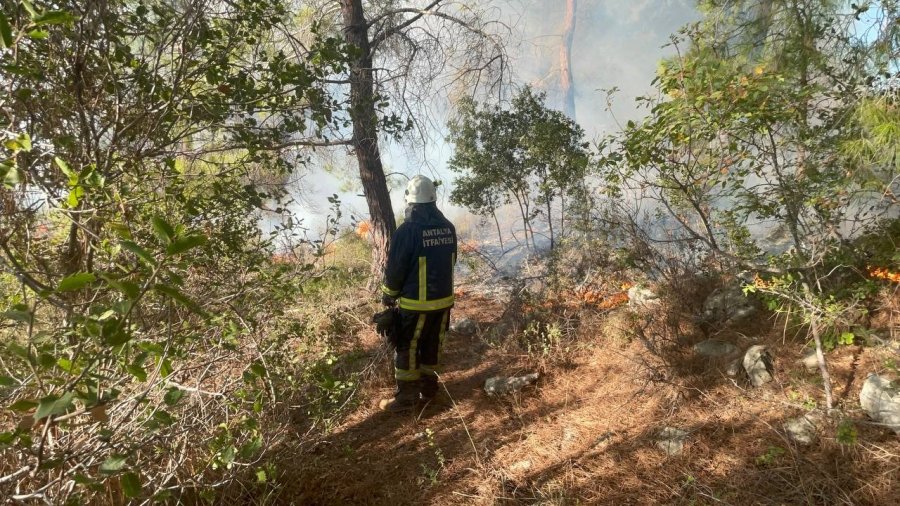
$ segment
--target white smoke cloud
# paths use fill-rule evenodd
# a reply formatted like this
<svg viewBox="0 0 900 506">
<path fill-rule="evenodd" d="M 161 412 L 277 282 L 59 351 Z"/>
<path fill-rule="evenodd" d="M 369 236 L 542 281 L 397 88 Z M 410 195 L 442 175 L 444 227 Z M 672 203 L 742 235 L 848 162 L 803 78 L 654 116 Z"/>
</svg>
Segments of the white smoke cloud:
<svg viewBox="0 0 900 506">
<path fill-rule="evenodd" d="M 638 109 L 633 99 L 652 92 L 651 83 L 660 60 L 673 54 L 673 48 L 663 48 L 678 29 L 699 18 L 693 0 L 578 0 L 572 57 L 577 119 L 591 139 L 618 130 L 617 123 L 639 118 L 647 112 Z M 509 48 L 516 85 L 530 84 L 547 92 L 549 106 L 561 107 L 558 85 L 559 50 L 565 7 L 565 0 L 493 0 L 502 21 L 513 28 Z M 434 132 L 431 138 L 436 139 L 423 153 L 413 153 L 393 143 L 382 142 L 382 155 L 388 172 L 421 173 L 444 181 L 445 185 L 439 196 L 439 204 L 452 216 L 461 216 L 462 210 L 446 202 L 455 175 L 446 170 L 446 162 L 452 154 L 452 147 L 441 141 L 446 132 Z M 336 192 L 354 215 L 364 215 L 367 207 L 358 190 L 341 192 L 339 182 L 328 173 L 316 177 L 322 200 Z M 313 226 L 319 218 L 309 205 L 296 209 Z M 604 90 L 614 88 L 619 89 L 609 112 Z M 391 192 L 396 210 L 402 209 L 402 189 Z M 447 103 L 446 97 L 435 97 L 435 103 Z M 356 164 L 352 153 L 347 153 L 350 164 Z"/>
</svg>

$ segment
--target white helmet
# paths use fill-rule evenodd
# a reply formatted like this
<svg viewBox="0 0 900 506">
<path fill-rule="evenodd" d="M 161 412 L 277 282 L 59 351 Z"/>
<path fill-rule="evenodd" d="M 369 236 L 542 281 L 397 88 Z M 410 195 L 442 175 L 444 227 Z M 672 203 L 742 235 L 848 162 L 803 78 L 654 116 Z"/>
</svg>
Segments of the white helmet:
<svg viewBox="0 0 900 506">
<path fill-rule="evenodd" d="M 434 183 L 428 178 L 418 174 L 409 181 L 405 194 L 405 200 L 407 204 L 427 203 L 436 202 L 436 192 Z"/>
</svg>

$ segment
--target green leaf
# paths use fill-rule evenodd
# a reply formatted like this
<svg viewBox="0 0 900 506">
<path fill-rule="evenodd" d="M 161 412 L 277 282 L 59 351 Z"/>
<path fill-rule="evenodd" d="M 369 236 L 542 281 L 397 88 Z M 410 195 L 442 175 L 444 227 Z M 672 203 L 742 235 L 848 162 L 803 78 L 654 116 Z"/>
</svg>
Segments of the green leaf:
<svg viewBox="0 0 900 506">
<path fill-rule="evenodd" d="M 79 290 L 96 280 L 96 276 L 92 273 L 87 273 L 83 272 L 73 274 L 61 280 L 57 289 L 58 292 L 67 292 Z"/>
<path fill-rule="evenodd" d="M 205 313 L 202 308 L 195 302 L 173 287 L 167 285 L 157 284 L 152 288 L 158 292 L 169 297 L 183 305 L 193 312 L 202 315 L 206 314 Z"/>
<path fill-rule="evenodd" d="M 10 172 L 16 168 L 8 162 L 0 162 L 0 181 L 5 182 Z"/>
<path fill-rule="evenodd" d="M 33 364 L 33 357 L 28 349 L 18 344 L 19 343 L 12 342 L 7 345 L 7 349 L 22 358 Z"/>
<path fill-rule="evenodd" d="M 154 258 L 145 250 L 132 241 L 121 241 L 121 246 L 132 253 L 145 262 L 151 265 L 155 266 L 156 262 Z"/>
<path fill-rule="evenodd" d="M 35 421 L 47 417 L 65 413 L 72 407 L 74 394 L 73 392 L 66 392 L 63 396 L 59 397 L 52 395 L 44 397 L 40 402 L 34 416 Z"/>
<path fill-rule="evenodd" d="M 72 361 L 66 358 L 60 358 L 56 361 L 56 365 L 61 369 L 66 372 L 71 373 L 73 372 L 73 365 Z"/>
<path fill-rule="evenodd" d="M 120 478 L 124 494 L 127 498 L 134 498 L 139 496 L 142 490 L 142 485 L 138 476 L 132 472 L 127 472 L 120 477 Z"/>
<path fill-rule="evenodd" d="M 177 255 L 205 243 L 207 239 L 203 236 L 197 235 L 190 235 L 179 239 L 178 239 L 172 243 L 167 247 L 167 254 L 172 255 Z"/>
<path fill-rule="evenodd" d="M 131 240 L 132 238 L 131 232 L 128 226 L 124 224 L 117 222 L 111 222 L 107 224 L 108 228 L 114 232 L 121 238 L 127 240 Z"/>
<path fill-rule="evenodd" d="M 69 166 L 65 161 L 58 157 L 54 157 L 54 161 L 63 173 L 72 180 L 73 178 L 77 183 L 78 174 L 71 170 Z"/>
<path fill-rule="evenodd" d="M 151 224 L 155 234 L 160 241 L 164 244 L 169 244 L 171 241 L 175 234 L 174 229 L 164 220 L 158 216 L 153 216 L 151 219 Z"/>
<path fill-rule="evenodd" d="M 147 377 L 147 372 L 142 366 L 133 364 L 126 366 L 126 371 L 133 376 L 138 380 L 142 382 L 146 381 Z"/>
<path fill-rule="evenodd" d="M 28 152 L 31 151 L 32 147 L 30 136 L 26 133 L 21 133 L 14 139 L 10 139 L 4 142 L 4 146 L 8 149 L 14 152 L 19 151 L 24 151 Z"/>
<path fill-rule="evenodd" d="M 32 19 L 33 19 L 39 16 L 39 13 L 32 3 L 28 0 L 21 0 L 22 5 L 29 14 Z"/>
<path fill-rule="evenodd" d="M 153 343 L 143 342 L 138 344 L 138 347 L 143 351 L 158 356 L 164 354 L 165 348 L 157 343 Z"/>
<path fill-rule="evenodd" d="M 113 278 L 107 275 L 101 275 L 101 278 L 112 288 L 123 293 L 128 299 L 135 300 L 140 296 L 140 287 L 135 283 L 125 280 L 121 280 Z"/>
<path fill-rule="evenodd" d="M 25 179 L 25 174 L 15 164 L 15 160 L 13 160 L 12 165 L 0 163 L 0 174 L 2 174 L 2 183 L 7 187 L 11 188 L 20 183 Z"/>
<path fill-rule="evenodd" d="M 109 346 L 118 346 L 127 343 L 133 336 L 123 324 L 119 318 L 115 318 L 104 322 L 101 332 L 101 336 L 105 344 Z"/>
<path fill-rule="evenodd" d="M 11 432 L 4 432 L 0 434 L 0 445 L 9 445 L 13 443 L 15 439 L 15 433 Z"/>
<path fill-rule="evenodd" d="M 76 473 L 73 477 L 73 481 L 77 484 L 96 490 L 98 489 L 102 490 L 102 486 L 95 480 L 88 477 L 81 473 Z"/>
<path fill-rule="evenodd" d="M 267 474 L 265 470 L 258 470 L 256 473 L 257 481 L 258 483 L 263 484 L 267 482 Z"/>
<path fill-rule="evenodd" d="M 45 30 L 39 29 L 35 29 L 28 32 L 29 39 L 38 40 L 44 40 L 49 38 L 49 32 Z"/>
<path fill-rule="evenodd" d="M 153 415 L 153 420 L 159 425 L 168 426 L 173 424 L 176 420 L 171 414 L 164 410 L 157 410 Z"/>
<path fill-rule="evenodd" d="M 231 468 L 237 454 L 237 449 L 233 446 L 229 446 L 229 447 L 220 452 L 219 458 L 224 465 L 229 469 Z"/>
<path fill-rule="evenodd" d="M 51 10 L 43 13 L 33 18 L 34 24 L 38 26 L 47 25 L 54 25 L 65 24 L 73 22 L 78 18 L 66 11 L 58 10 Z"/>
<path fill-rule="evenodd" d="M 41 353 L 38 358 L 38 362 L 42 369 L 49 369 L 56 365 L 56 358 L 52 354 L 46 353 Z"/>
<path fill-rule="evenodd" d="M 264 378 L 266 375 L 266 369 L 260 362 L 255 362 L 250 365 L 250 369 L 257 377 Z"/>
<path fill-rule="evenodd" d="M 109 309 L 105 311 L 105 312 L 95 318 L 99 321 L 103 321 L 107 320 L 113 316 L 116 315 L 116 311 L 112 309 Z"/>
<path fill-rule="evenodd" d="M 845 345 L 853 345 L 855 338 L 855 334 L 851 332 L 843 332 L 839 339 L 840 344 Z"/>
<path fill-rule="evenodd" d="M 0 376 L 0 386 L 5 387 L 9 387 L 13 386 L 17 384 L 14 379 L 8 376 Z"/>
<path fill-rule="evenodd" d="M 257 435 L 252 439 L 242 446 L 240 452 L 240 456 L 243 458 L 248 459 L 255 455 L 262 447 L 263 441 L 261 436 Z"/>
<path fill-rule="evenodd" d="M 126 461 L 126 457 L 122 455 L 114 454 L 105 460 L 100 466 L 99 471 L 104 474 L 114 474 L 121 470 L 125 465 Z"/>
<path fill-rule="evenodd" d="M 10 48 L 13 46 L 14 42 L 12 34 L 12 29 L 6 16 L 0 10 L 0 48 Z"/>
<path fill-rule="evenodd" d="M 24 399 L 16 402 L 9 406 L 8 409 L 17 412 L 25 412 L 35 408 L 39 405 L 37 402 L 32 400 Z"/>
<path fill-rule="evenodd" d="M 172 367 L 171 362 L 168 358 L 164 358 L 159 364 L 159 368 L 160 374 L 163 378 L 165 378 L 171 375 L 173 371 Z"/>
<path fill-rule="evenodd" d="M 31 139 L 29 134 L 25 133 L 21 133 L 16 139 L 22 150 L 27 151 L 25 152 L 30 152 L 32 148 L 32 144 Z"/>
<path fill-rule="evenodd" d="M 0 313 L 0 318 L 8 319 L 21 322 L 26 323 L 30 322 L 32 315 L 29 311 L 15 310 L 10 310 Z"/>
<path fill-rule="evenodd" d="M 80 198 L 84 193 L 83 189 L 79 186 L 77 186 L 70 190 L 67 196 L 66 203 L 69 209 L 73 209 L 77 207 L 80 201 Z"/>
<path fill-rule="evenodd" d="M 173 387 L 168 390 L 164 396 L 164 400 L 166 404 L 170 406 L 174 406 L 184 395 L 184 391 L 176 387 Z"/>
</svg>

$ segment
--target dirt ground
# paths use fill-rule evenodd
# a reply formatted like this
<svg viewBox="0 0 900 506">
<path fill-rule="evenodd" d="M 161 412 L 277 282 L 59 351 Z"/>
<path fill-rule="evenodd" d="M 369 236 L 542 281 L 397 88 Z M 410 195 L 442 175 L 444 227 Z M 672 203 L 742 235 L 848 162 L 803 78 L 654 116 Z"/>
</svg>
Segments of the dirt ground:
<svg viewBox="0 0 900 506">
<path fill-rule="evenodd" d="M 471 338 L 452 333 L 446 340 L 442 380 L 446 390 L 438 401 L 410 414 L 392 415 L 378 411 L 378 400 L 391 396 L 390 363 L 364 388 L 359 408 L 318 444 L 296 450 L 280 468 L 278 495 L 269 499 L 279 504 L 567 504 L 900 504 L 900 437 L 869 422 L 859 410 L 858 395 L 867 373 L 884 371 L 885 358 L 896 350 L 844 345 L 830 354 L 835 396 L 845 418 L 822 419 L 815 443 L 801 447 L 787 439 L 782 423 L 822 403 L 821 380 L 796 362 L 803 338 L 790 335 L 777 320 L 764 320 L 727 338 L 766 343 L 776 357 L 776 381 L 758 389 L 724 374 L 726 364 L 694 359 L 689 345 L 708 336 L 690 328 L 677 346 L 663 346 L 651 353 L 645 337 L 616 336 L 626 308 L 582 317 L 576 342 L 556 359 L 546 362 L 502 342 L 507 331 L 492 332 L 508 309 L 496 301 L 468 295 L 458 302 L 452 318 L 470 317 L 479 323 L 479 332 Z M 491 398 L 481 389 L 487 377 L 537 371 L 543 373 L 537 384 L 512 396 Z M 682 454 L 669 457 L 657 444 L 657 435 L 663 427 L 677 427 L 688 432 Z M 378 346 L 374 333 L 357 336 L 366 346 Z"/>
</svg>

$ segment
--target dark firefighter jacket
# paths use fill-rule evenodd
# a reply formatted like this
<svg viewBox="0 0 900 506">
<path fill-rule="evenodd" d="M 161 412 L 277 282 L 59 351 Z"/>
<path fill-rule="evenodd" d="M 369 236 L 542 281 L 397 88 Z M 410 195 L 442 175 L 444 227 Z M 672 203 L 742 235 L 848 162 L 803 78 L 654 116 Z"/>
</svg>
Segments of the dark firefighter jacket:
<svg viewBox="0 0 900 506">
<path fill-rule="evenodd" d="M 457 249 L 455 228 L 443 215 L 434 203 L 414 204 L 407 220 L 399 227 L 392 237 L 382 290 L 386 294 L 392 297 L 398 297 L 398 304 L 401 309 L 419 312 L 427 312 L 443 310 L 454 305 L 453 284 L 453 271 L 456 260 Z"/>
</svg>

